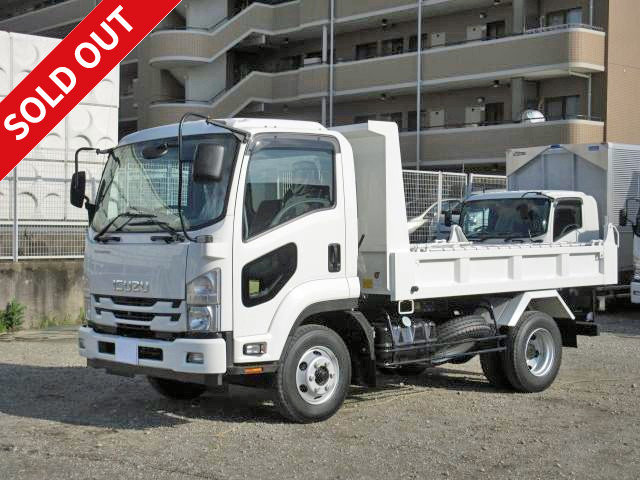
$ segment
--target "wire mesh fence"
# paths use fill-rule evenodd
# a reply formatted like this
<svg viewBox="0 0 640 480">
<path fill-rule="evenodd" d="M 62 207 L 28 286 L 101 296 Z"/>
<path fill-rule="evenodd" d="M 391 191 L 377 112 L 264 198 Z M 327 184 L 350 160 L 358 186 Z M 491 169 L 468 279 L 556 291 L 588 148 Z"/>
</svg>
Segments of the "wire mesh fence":
<svg viewBox="0 0 640 480">
<path fill-rule="evenodd" d="M 75 208 L 69 204 L 70 179 L 75 167 L 73 161 L 64 149 L 36 149 L 15 168 L 0 184 L 0 259 L 16 261 L 20 259 L 39 258 L 82 258 L 84 251 L 84 238 L 87 226 L 87 214 L 85 210 Z M 106 158 L 101 158 L 90 152 L 85 152 L 80 157 L 80 169 L 87 172 L 87 195 L 91 198 L 95 197 L 99 181 Z"/>
<path fill-rule="evenodd" d="M 476 174 L 469 174 L 469 184 L 468 193 L 473 193 L 489 191 L 494 191 L 507 190 L 507 176 Z"/>
<path fill-rule="evenodd" d="M 450 231 L 450 226 L 446 226 L 443 218 L 446 214 L 454 221 L 459 220 L 461 201 L 471 193 L 492 190 L 506 190 L 507 181 L 505 176 L 453 173 L 430 171 L 424 171 L 404 170 L 403 175 L 406 209 L 410 238 L 410 243 L 428 243 L 438 239 L 448 238 Z"/>
</svg>

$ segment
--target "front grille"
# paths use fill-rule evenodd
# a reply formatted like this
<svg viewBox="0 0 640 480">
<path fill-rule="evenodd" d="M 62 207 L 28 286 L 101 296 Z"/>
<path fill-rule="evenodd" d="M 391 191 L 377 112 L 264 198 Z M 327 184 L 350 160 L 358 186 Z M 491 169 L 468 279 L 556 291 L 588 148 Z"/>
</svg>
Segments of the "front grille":
<svg viewBox="0 0 640 480">
<path fill-rule="evenodd" d="M 91 322 L 87 325 L 94 330 L 97 334 L 113 335 L 132 338 L 145 339 L 151 339 L 167 341 L 173 341 L 178 338 L 196 338 L 200 339 L 221 338 L 219 333 L 215 333 L 195 332 L 191 333 L 183 332 L 168 332 L 152 331 L 149 326 L 143 325 L 132 325 L 118 324 L 116 327 L 101 325 Z"/>
<path fill-rule="evenodd" d="M 182 300 L 157 299 L 119 296 L 110 296 L 96 295 L 95 299 L 97 303 L 101 303 L 101 299 L 109 299 L 113 304 L 123 306 L 152 307 L 161 302 L 171 302 L 172 309 L 178 308 L 182 305 Z"/>
<path fill-rule="evenodd" d="M 144 312 L 135 312 L 115 310 L 108 310 L 104 309 L 96 308 L 96 312 L 99 316 L 104 312 L 108 312 L 114 315 L 114 317 L 120 320 L 134 321 L 145 322 L 149 322 L 153 321 L 156 316 L 166 316 L 170 317 L 170 321 L 175 322 L 179 321 L 180 317 L 180 314 L 168 314 Z"/>
<path fill-rule="evenodd" d="M 151 313 L 139 312 L 117 311 L 112 311 L 112 314 L 117 318 L 122 320 L 141 321 L 145 322 L 149 322 L 153 320 L 156 314 Z"/>
</svg>

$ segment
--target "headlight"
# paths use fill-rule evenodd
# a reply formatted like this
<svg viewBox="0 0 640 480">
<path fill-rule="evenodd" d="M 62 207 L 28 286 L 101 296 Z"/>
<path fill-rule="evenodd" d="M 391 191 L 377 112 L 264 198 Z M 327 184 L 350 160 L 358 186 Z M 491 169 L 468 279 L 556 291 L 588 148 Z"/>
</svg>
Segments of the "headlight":
<svg viewBox="0 0 640 480">
<path fill-rule="evenodd" d="M 220 309 L 220 270 L 216 269 L 201 276 L 196 278 L 187 285 L 186 298 L 187 296 L 187 316 L 188 330 L 196 332 L 218 332 L 221 330 Z"/>
<path fill-rule="evenodd" d="M 212 305 L 220 303 L 220 270 L 216 269 L 193 280 L 187 286 L 187 303 L 190 305 Z"/>
</svg>

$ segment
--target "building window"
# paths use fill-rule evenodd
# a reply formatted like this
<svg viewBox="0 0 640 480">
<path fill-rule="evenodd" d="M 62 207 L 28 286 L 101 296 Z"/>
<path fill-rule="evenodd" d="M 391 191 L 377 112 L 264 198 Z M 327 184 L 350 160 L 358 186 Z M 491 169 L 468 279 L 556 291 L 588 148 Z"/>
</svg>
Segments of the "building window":
<svg viewBox="0 0 640 480">
<path fill-rule="evenodd" d="M 296 55 L 294 56 L 288 56 L 281 59 L 278 65 L 278 71 L 284 71 L 295 70 L 299 69 L 302 65 L 302 60 L 300 55 Z"/>
<path fill-rule="evenodd" d="M 408 114 L 408 121 L 407 123 L 408 127 L 408 131 L 417 131 L 417 111 L 409 111 Z M 425 129 L 427 126 L 427 119 L 425 111 L 421 111 L 420 118 L 421 129 Z"/>
<path fill-rule="evenodd" d="M 378 53 L 377 52 L 378 48 L 377 42 L 371 42 L 369 43 L 356 45 L 356 60 L 359 60 L 376 57 Z"/>
<path fill-rule="evenodd" d="M 545 115 L 548 120 L 555 120 L 575 118 L 579 117 L 580 99 L 580 95 L 574 95 L 572 96 L 554 97 L 546 99 L 545 104 Z"/>
<path fill-rule="evenodd" d="M 380 116 L 380 120 L 382 121 L 395 122 L 397 125 L 399 130 L 402 131 L 403 125 L 402 117 L 402 113 L 400 112 L 395 112 L 397 113 L 381 114 Z"/>
<path fill-rule="evenodd" d="M 571 24 L 575 25 L 578 24 L 582 24 L 582 8 L 571 8 L 573 9 L 562 10 L 550 12 L 546 15 L 546 22 L 547 26 L 557 26 Z"/>
<path fill-rule="evenodd" d="M 500 102 L 501 103 L 487 103 L 485 106 L 485 123 L 489 125 L 500 124 L 504 122 L 504 103 Z"/>
<path fill-rule="evenodd" d="M 394 55 L 403 53 L 404 43 L 403 38 L 396 38 L 382 41 L 381 46 L 382 55 L 385 56 L 390 55 Z"/>
<path fill-rule="evenodd" d="M 417 35 L 411 35 L 409 38 L 409 46 L 408 51 L 413 52 L 417 51 Z M 423 34 L 422 33 L 421 38 L 422 46 L 421 44 L 422 50 L 423 50 L 427 49 L 428 35 L 429 34 Z"/>
<path fill-rule="evenodd" d="M 486 28 L 486 39 L 495 39 L 504 37 L 506 34 L 506 24 L 504 20 L 502 21 L 498 21 L 487 23 Z"/>
</svg>

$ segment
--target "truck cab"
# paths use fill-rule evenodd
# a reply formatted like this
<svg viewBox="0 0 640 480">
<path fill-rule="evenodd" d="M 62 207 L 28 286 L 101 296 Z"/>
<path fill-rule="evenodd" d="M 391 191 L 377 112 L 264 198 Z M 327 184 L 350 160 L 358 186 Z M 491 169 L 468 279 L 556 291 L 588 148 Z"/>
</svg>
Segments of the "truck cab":
<svg viewBox="0 0 640 480">
<path fill-rule="evenodd" d="M 462 204 L 459 224 L 467 239 L 474 242 L 497 243 L 565 243 L 588 242 L 601 237 L 597 205 L 594 198 L 580 192 L 558 191 L 509 191 L 472 194 Z"/>
</svg>

